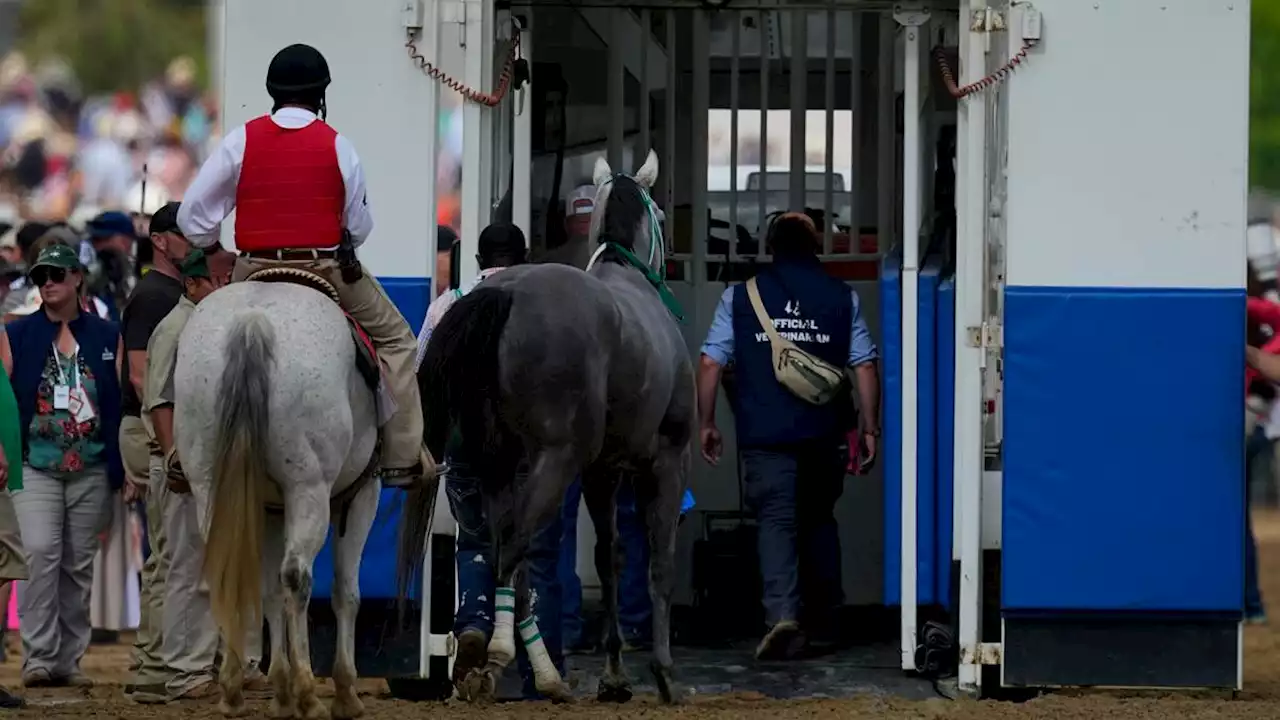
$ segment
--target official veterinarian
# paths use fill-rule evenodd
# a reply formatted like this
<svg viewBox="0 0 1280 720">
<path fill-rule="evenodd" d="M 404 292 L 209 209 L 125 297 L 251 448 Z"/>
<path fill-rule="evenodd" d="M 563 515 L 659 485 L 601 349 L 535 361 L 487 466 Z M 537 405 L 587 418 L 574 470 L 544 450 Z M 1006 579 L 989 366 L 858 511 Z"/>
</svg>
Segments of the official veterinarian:
<svg viewBox="0 0 1280 720">
<path fill-rule="evenodd" d="M 793 212 L 777 218 L 767 235 L 775 260 L 755 278 L 763 313 L 771 320 L 777 335 L 832 368 L 842 382 L 833 399 L 821 405 L 806 401 L 783 385 L 775 373 L 771 338 L 753 306 L 746 282 L 724 291 L 702 350 L 697 380 L 702 454 L 709 463 L 717 464 L 723 448 L 715 417 L 716 396 L 723 368 L 733 362 L 737 381 L 733 403 L 737 441 L 745 477 L 745 500 L 757 517 L 764 606 L 769 630 L 757 649 L 759 659 L 790 659 L 801 653 L 807 642 L 805 627 L 811 635 L 830 632 L 831 616 L 842 600 L 839 538 L 833 510 L 842 491 L 849 455 L 847 433 L 858 421 L 868 467 L 880 435 L 879 387 L 876 364 L 877 350 L 861 314 L 858 296 L 846 283 L 828 276 L 816 254 L 821 237 L 810 217 Z M 851 368 L 862 413 L 855 415 L 852 396 L 844 384 L 844 368 Z M 800 575 L 800 547 L 805 548 L 811 573 Z M 801 618 L 802 595 L 807 617 Z"/>
</svg>

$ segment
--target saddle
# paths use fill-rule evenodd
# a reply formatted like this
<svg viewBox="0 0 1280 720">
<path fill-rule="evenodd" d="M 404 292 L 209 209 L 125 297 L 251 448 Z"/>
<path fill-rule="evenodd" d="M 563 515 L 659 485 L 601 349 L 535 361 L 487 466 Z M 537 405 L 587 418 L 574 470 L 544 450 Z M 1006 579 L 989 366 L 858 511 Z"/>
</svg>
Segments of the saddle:
<svg viewBox="0 0 1280 720">
<path fill-rule="evenodd" d="M 256 271 L 244 279 L 248 281 L 289 283 L 312 289 L 325 295 L 335 302 L 347 320 L 350 331 L 356 350 L 356 367 L 370 390 L 376 394 L 381 377 L 381 363 L 374 344 L 367 332 L 341 305 L 339 295 L 335 286 L 321 275 L 301 268 L 289 267 L 270 267 Z"/>
</svg>

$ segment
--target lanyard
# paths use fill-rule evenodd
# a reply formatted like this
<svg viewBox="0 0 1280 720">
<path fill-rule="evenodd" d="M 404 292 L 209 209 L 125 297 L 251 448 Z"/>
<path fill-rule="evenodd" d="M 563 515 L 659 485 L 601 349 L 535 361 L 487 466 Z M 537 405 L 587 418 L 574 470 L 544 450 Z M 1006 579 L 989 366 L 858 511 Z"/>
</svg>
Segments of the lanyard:
<svg viewBox="0 0 1280 720">
<path fill-rule="evenodd" d="M 55 364 L 57 371 L 59 384 L 63 386 L 69 386 L 66 375 L 63 370 L 62 363 L 62 354 L 59 350 L 55 341 L 52 347 L 54 352 Z M 75 382 L 75 388 L 81 388 L 81 382 L 78 359 L 78 344 L 71 356 L 73 364 L 73 371 Z"/>
</svg>

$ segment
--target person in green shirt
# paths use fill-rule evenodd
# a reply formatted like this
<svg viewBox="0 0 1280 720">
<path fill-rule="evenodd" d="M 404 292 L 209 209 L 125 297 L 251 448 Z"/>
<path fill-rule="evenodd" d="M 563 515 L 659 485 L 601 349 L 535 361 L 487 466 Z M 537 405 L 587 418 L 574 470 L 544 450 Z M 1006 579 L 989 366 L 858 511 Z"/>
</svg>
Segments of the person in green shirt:
<svg viewBox="0 0 1280 720">
<path fill-rule="evenodd" d="M 6 373 L 0 385 L 0 484 L 5 485 L 0 491 L 0 588 L 9 589 L 11 581 L 27 579 L 27 570 L 16 516 L 9 491 L 22 489 L 22 436 L 16 399 Z M 10 693 L 7 689 L 0 687 L 0 709 L 19 708 L 24 705 L 22 699 Z M 7 602 L 0 603 L 0 613 L 7 615 Z M 9 592 L 0 592 L 0 597 L 7 601 L 9 597 Z M 13 458 L 16 462 L 10 463 L 8 458 Z"/>
</svg>

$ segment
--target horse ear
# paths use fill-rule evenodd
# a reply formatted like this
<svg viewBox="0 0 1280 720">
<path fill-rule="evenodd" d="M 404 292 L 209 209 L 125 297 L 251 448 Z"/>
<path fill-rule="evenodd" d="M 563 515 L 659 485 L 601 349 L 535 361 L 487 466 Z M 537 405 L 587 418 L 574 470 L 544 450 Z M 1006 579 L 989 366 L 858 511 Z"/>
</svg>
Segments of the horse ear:
<svg viewBox="0 0 1280 720">
<path fill-rule="evenodd" d="M 598 187 L 604 185 L 612 175 L 612 171 L 607 160 L 603 157 L 598 157 L 593 170 L 593 178 L 594 184 Z"/>
<path fill-rule="evenodd" d="M 651 148 L 644 163 L 637 172 L 635 178 L 637 182 L 647 189 L 652 188 L 658 177 L 659 162 L 656 154 Z"/>
</svg>

